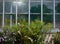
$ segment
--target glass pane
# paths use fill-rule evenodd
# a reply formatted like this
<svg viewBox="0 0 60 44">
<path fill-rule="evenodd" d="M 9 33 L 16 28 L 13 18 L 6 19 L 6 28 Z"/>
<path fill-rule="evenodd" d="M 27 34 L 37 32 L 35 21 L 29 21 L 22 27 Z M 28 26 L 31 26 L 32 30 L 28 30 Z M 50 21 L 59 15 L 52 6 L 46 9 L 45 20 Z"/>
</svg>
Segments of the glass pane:
<svg viewBox="0 0 60 44">
<path fill-rule="evenodd" d="M 28 4 L 30 3 L 26 2 L 20 2 L 20 4 L 18 4 L 18 13 L 28 13 Z"/>
<path fill-rule="evenodd" d="M 9 25 L 10 27 L 10 15 L 12 15 L 12 24 L 15 24 L 15 14 L 5 14 L 5 25 Z"/>
<path fill-rule="evenodd" d="M 31 14 L 30 17 L 31 17 L 31 21 L 34 20 L 38 19 L 41 20 L 41 14 Z"/>
<path fill-rule="evenodd" d="M 0 2 L 0 13 L 4 12 L 3 11 L 3 2 Z"/>
<path fill-rule="evenodd" d="M 15 1 L 17 0 L 5 0 L 5 2 L 10 2 Z"/>
<path fill-rule="evenodd" d="M 17 0 L 4 0 L 7 2 L 12 2 Z M 26 2 L 29 0 L 18 0 L 16 1 Z"/>
<path fill-rule="evenodd" d="M 9 14 L 12 15 L 12 24 L 15 24 L 16 22 L 16 14 Z"/>
<path fill-rule="evenodd" d="M 30 9 L 31 13 L 41 13 L 41 3 L 39 2 L 31 2 L 31 6 Z"/>
<path fill-rule="evenodd" d="M 46 13 L 53 13 L 53 2 L 44 2 L 43 7 L 43 12 Z"/>
<path fill-rule="evenodd" d="M 56 28 L 60 28 L 60 14 L 56 14 Z"/>
<path fill-rule="evenodd" d="M 55 0 L 42 0 L 45 2 L 48 1 L 50 2 L 51 1 L 51 2 Z"/>
<path fill-rule="evenodd" d="M 12 13 L 16 13 L 16 5 L 14 4 L 12 4 Z"/>
<path fill-rule="evenodd" d="M 11 4 L 10 2 L 5 2 L 5 13 L 9 13 L 10 12 Z"/>
<path fill-rule="evenodd" d="M 60 0 L 54 0 L 59 2 Z"/>
<path fill-rule="evenodd" d="M 44 14 L 43 17 L 43 21 L 46 23 L 52 23 L 53 25 L 53 14 Z"/>
<path fill-rule="evenodd" d="M 15 24 L 16 22 L 16 14 L 11 14 L 12 16 L 12 24 Z"/>
<path fill-rule="evenodd" d="M 10 15 L 9 14 L 5 14 L 5 25 L 10 25 Z"/>
<path fill-rule="evenodd" d="M 31 0 L 31 2 L 34 1 L 42 1 L 40 0 Z"/>
<path fill-rule="evenodd" d="M 19 0 L 17 1 L 24 2 L 28 2 L 30 0 Z"/>
<path fill-rule="evenodd" d="M 22 20 L 26 20 L 28 23 L 28 14 L 18 14 L 18 23 L 22 22 L 20 21 Z"/>
<path fill-rule="evenodd" d="M 0 2 L 3 2 L 3 0 L 0 0 Z"/>
<path fill-rule="evenodd" d="M 56 13 L 60 13 L 60 2 L 56 2 L 55 4 L 57 5 L 55 6 L 56 8 L 55 7 Z"/>
<path fill-rule="evenodd" d="M 0 29 L 2 26 L 2 14 L 0 14 Z"/>
</svg>

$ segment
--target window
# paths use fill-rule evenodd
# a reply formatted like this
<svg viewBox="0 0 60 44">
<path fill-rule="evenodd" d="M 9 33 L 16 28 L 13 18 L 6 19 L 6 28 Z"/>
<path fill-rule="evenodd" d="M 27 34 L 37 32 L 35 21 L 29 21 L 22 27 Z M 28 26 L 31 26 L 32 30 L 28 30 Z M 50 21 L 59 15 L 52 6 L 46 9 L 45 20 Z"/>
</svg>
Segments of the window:
<svg viewBox="0 0 60 44">
<path fill-rule="evenodd" d="M 33 14 L 29 15 L 31 16 L 31 21 L 38 19 L 41 20 L 41 14 Z"/>
<path fill-rule="evenodd" d="M 56 10 L 55 14 L 56 18 L 54 19 L 56 19 L 55 23 L 56 21 L 56 28 L 60 28 L 60 0 L 56 0 L 55 5 L 55 12 Z"/>
<path fill-rule="evenodd" d="M 0 13 L 4 12 L 3 11 L 3 2 L 0 2 Z"/>
<path fill-rule="evenodd" d="M 26 20 L 28 23 L 28 14 L 18 14 L 18 23 L 22 22 L 19 20 L 23 19 L 21 20 Z"/>
<path fill-rule="evenodd" d="M 3 1 L 1 0 L 0 3 L 0 29 L 2 26 L 2 19 L 3 7 Z"/>
<path fill-rule="evenodd" d="M 31 2 L 38 2 L 42 0 L 40 0 L 31 0 Z"/>
<path fill-rule="evenodd" d="M 2 26 L 2 14 L 0 14 L 0 29 Z"/>
<path fill-rule="evenodd" d="M 18 13 L 28 13 L 28 4 L 30 3 L 26 2 L 20 2 L 23 3 L 18 5 L 18 11 L 17 9 Z"/>
<path fill-rule="evenodd" d="M 55 8 L 56 12 L 56 13 L 60 13 L 60 2 L 57 2 L 56 0 L 55 5 L 56 3 L 55 7 L 56 9 Z"/>
<path fill-rule="evenodd" d="M 34 2 L 35 1 L 31 2 L 31 6 L 30 6 L 30 18 L 32 20 L 38 19 L 41 20 L 41 2 L 39 2 L 39 0 L 37 0 L 37 2 Z M 36 1 L 36 0 L 35 0 Z"/>
<path fill-rule="evenodd" d="M 10 15 L 9 14 L 5 14 L 5 25 L 10 25 Z"/>
<path fill-rule="evenodd" d="M 11 3 L 9 2 L 5 2 L 5 13 L 10 13 L 10 11 Z"/>
<path fill-rule="evenodd" d="M 47 14 L 43 14 L 43 21 L 46 23 L 52 23 L 53 25 L 53 14 L 49 14 L 51 13 Z"/>
<path fill-rule="evenodd" d="M 53 2 L 55 0 L 42 0 L 45 2 Z"/>
<path fill-rule="evenodd" d="M 60 14 L 57 14 L 56 12 L 56 19 L 55 17 L 56 21 L 56 28 L 60 28 Z"/>
<path fill-rule="evenodd" d="M 53 13 L 53 2 L 44 2 L 43 5 L 43 13 Z"/>
<path fill-rule="evenodd" d="M 53 0 L 44 0 L 43 3 L 43 21 L 46 23 L 52 23 L 53 25 Z"/>
<path fill-rule="evenodd" d="M 33 13 L 41 13 L 41 6 L 40 2 L 31 2 L 30 12 Z"/>
<path fill-rule="evenodd" d="M 29 5 L 29 0 L 5 0 L 5 4 L 4 5 L 5 5 L 5 15 L 6 15 L 5 17 L 7 18 L 6 16 L 10 17 L 10 16 L 12 14 L 14 17 L 13 19 L 14 19 L 14 23 L 16 23 L 16 21 L 15 21 L 17 19 L 19 23 L 19 19 L 27 19 L 28 20 L 30 18 L 30 20 L 40 19 L 41 20 L 42 17 L 43 21 L 47 23 L 47 22 L 50 22 L 50 23 L 54 24 L 54 22 L 56 22 L 56 26 L 57 26 L 57 22 L 59 22 L 60 20 L 59 19 L 60 19 L 60 0 L 55 0 L 55 7 L 54 7 L 54 0 L 43 0 L 43 2 L 41 3 L 42 0 L 30 0 L 30 5 Z M 3 2 L 2 1 L 0 2 L 1 4 L 0 4 L 0 8 L 2 8 L 0 9 L 0 13 L 2 13 L 3 12 Z M 16 9 L 16 4 L 17 4 L 17 9 Z M 54 17 L 55 17 L 55 19 L 56 21 L 54 21 Z M 43 7 L 41 10 L 41 6 Z M 11 10 L 11 7 L 12 7 L 12 10 Z M 41 17 L 41 15 L 44 15 Z M 16 1 L 18 2 L 16 3 Z M 41 4 L 43 4 L 41 5 Z M 29 8 L 29 7 L 31 7 Z M 54 9 L 54 8 L 56 8 Z M 18 11 L 16 12 L 16 11 Z M 54 11 L 56 11 L 54 12 Z M 13 12 L 11 13 L 11 12 Z M 7 14 L 9 14 L 7 15 Z M 31 15 L 29 16 L 29 15 Z M 16 16 L 18 16 L 16 17 Z M 30 17 L 28 18 L 28 17 Z M 42 11 L 41 11 L 42 10 Z M 9 16 L 8 15 L 9 15 Z M 55 16 L 54 16 L 55 15 Z M 60 25 L 60 24 L 59 25 Z"/>
</svg>

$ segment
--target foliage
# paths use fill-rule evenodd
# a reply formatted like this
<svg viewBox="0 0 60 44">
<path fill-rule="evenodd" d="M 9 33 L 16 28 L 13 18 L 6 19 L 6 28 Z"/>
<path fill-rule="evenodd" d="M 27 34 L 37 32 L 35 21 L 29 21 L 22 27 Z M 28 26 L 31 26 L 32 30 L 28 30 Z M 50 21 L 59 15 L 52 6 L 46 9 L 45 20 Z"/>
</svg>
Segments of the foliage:
<svg viewBox="0 0 60 44">
<path fill-rule="evenodd" d="M 18 22 L 18 25 L 13 25 L 12 27 L 6 26 L 2 29 L 4 29 L 4 33 L 6 33 L 2 35 L 7 36 L 8 36 L 7 39 L 7 41 L 10 41 L 8 44 L 11 42 L 11 44 L 13 43 L 16 44 L 14 43 L 19 44 L 43 44 L 44 42 L 45 35 L 41 33 L 43 32 L 42 31 L 43 27 L 45 29 L 51 29 L 52 28 L 50 23 L 46 24 L 45 23 L 40 21 L 40 20 L 31 21 L 30 25 L 28 25 L 28 22 L 24 19 L 25 20 L 21 20 L 19 24 Z M 45 26 L 46 26 L 46 27 L 45 28 Z"/>
<path fill-rule="evenodd" d="M 47 31 L 46 32 L 50 30 L 52 30 L 50 29 L 54 27 L 50 24 L 52 23 L 47 23 L 44 27 L 43 29 L 46 29 L 43 31 Z"/>
<path fill-rule="evenodd" d="M 53 44 L 60 44 L 60 34 L 56 33 L 55 36 L 54 41 L 55 43 Z"/>
</svg>

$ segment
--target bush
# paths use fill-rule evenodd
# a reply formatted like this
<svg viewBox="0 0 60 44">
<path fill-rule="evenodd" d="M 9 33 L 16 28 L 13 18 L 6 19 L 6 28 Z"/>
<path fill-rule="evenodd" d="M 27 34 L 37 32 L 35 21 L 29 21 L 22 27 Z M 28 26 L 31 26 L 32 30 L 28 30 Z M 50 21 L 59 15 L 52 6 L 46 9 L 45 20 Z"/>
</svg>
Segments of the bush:
<svg viewBox="0 0 60 44">
<path fill-rule="evenodd" d="M 19 22 L 17 26 L 15 25 L 11 26 L 13 27 L 6 26 L 2 29 L 4 29 L 3 33 L 6 33 L 2 35 L 7 36 L 8 39 L 6 39 L 8 43 L 9 44 L 14 44 L 12 43 L 17 44 L 43 44 L 44 42 L 45 34 L 41 34 L 43 33 L 42 30 L 42 29 L 46 30 L 44 29 L 48 30 L 46 29 L 51 29 L 52 27 L 50 23 L 46 24 L 45 23 L 40 21 L 40 20 L 31 21 L 30 25 L 27 24 L 29 23 L 25 21 L 27 20 L 21 20 L 20 24 Z"/>
<path fill-rule="evenodd" d="M 55 33 L 54 44 L 60 44 L 60 34 L 57 33 L 56 35 Z"/>
</svg>

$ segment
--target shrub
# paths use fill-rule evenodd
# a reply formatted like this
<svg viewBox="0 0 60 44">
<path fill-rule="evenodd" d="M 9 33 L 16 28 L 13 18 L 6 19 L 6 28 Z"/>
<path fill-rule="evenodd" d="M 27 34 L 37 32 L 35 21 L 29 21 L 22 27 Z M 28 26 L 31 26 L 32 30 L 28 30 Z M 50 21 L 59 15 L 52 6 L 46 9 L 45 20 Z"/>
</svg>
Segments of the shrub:
<svg viewBox="0 0 60 44">
<path fill-rule="evenodd" d="M 51 29 L 52 27 L 50 23 L 46 24 L 45 23 L 40 21 L 40 20 L 31 21 L 30 25 L 27 24 L 29 23 L 25 21 L 27 20 L 21 20 L 20 24 L 19 22 L 17 26 L 16 25 L 12 25 L 12 27 L 6 26 L 3 28 L 4 30 L 3 34 L 4 32 L 6 37 L 7 36 L 8 36 L 7 39 L 8 37 L 7 41 L 9 41 L 10 40 L 10 42 L 8 44 L 12 41 L 12 43 L 10 44 L 14 43 L 15 44 L 43 44 L 44 42 L 43 43 L 45 36 L 45 34 L 42 34 L 42 29 L 46 30 L 44 29 L 48 30 L 46 29 Z M 8 39 L 9 39 L 9 40 L 8 40 Z"/>
</svg>

